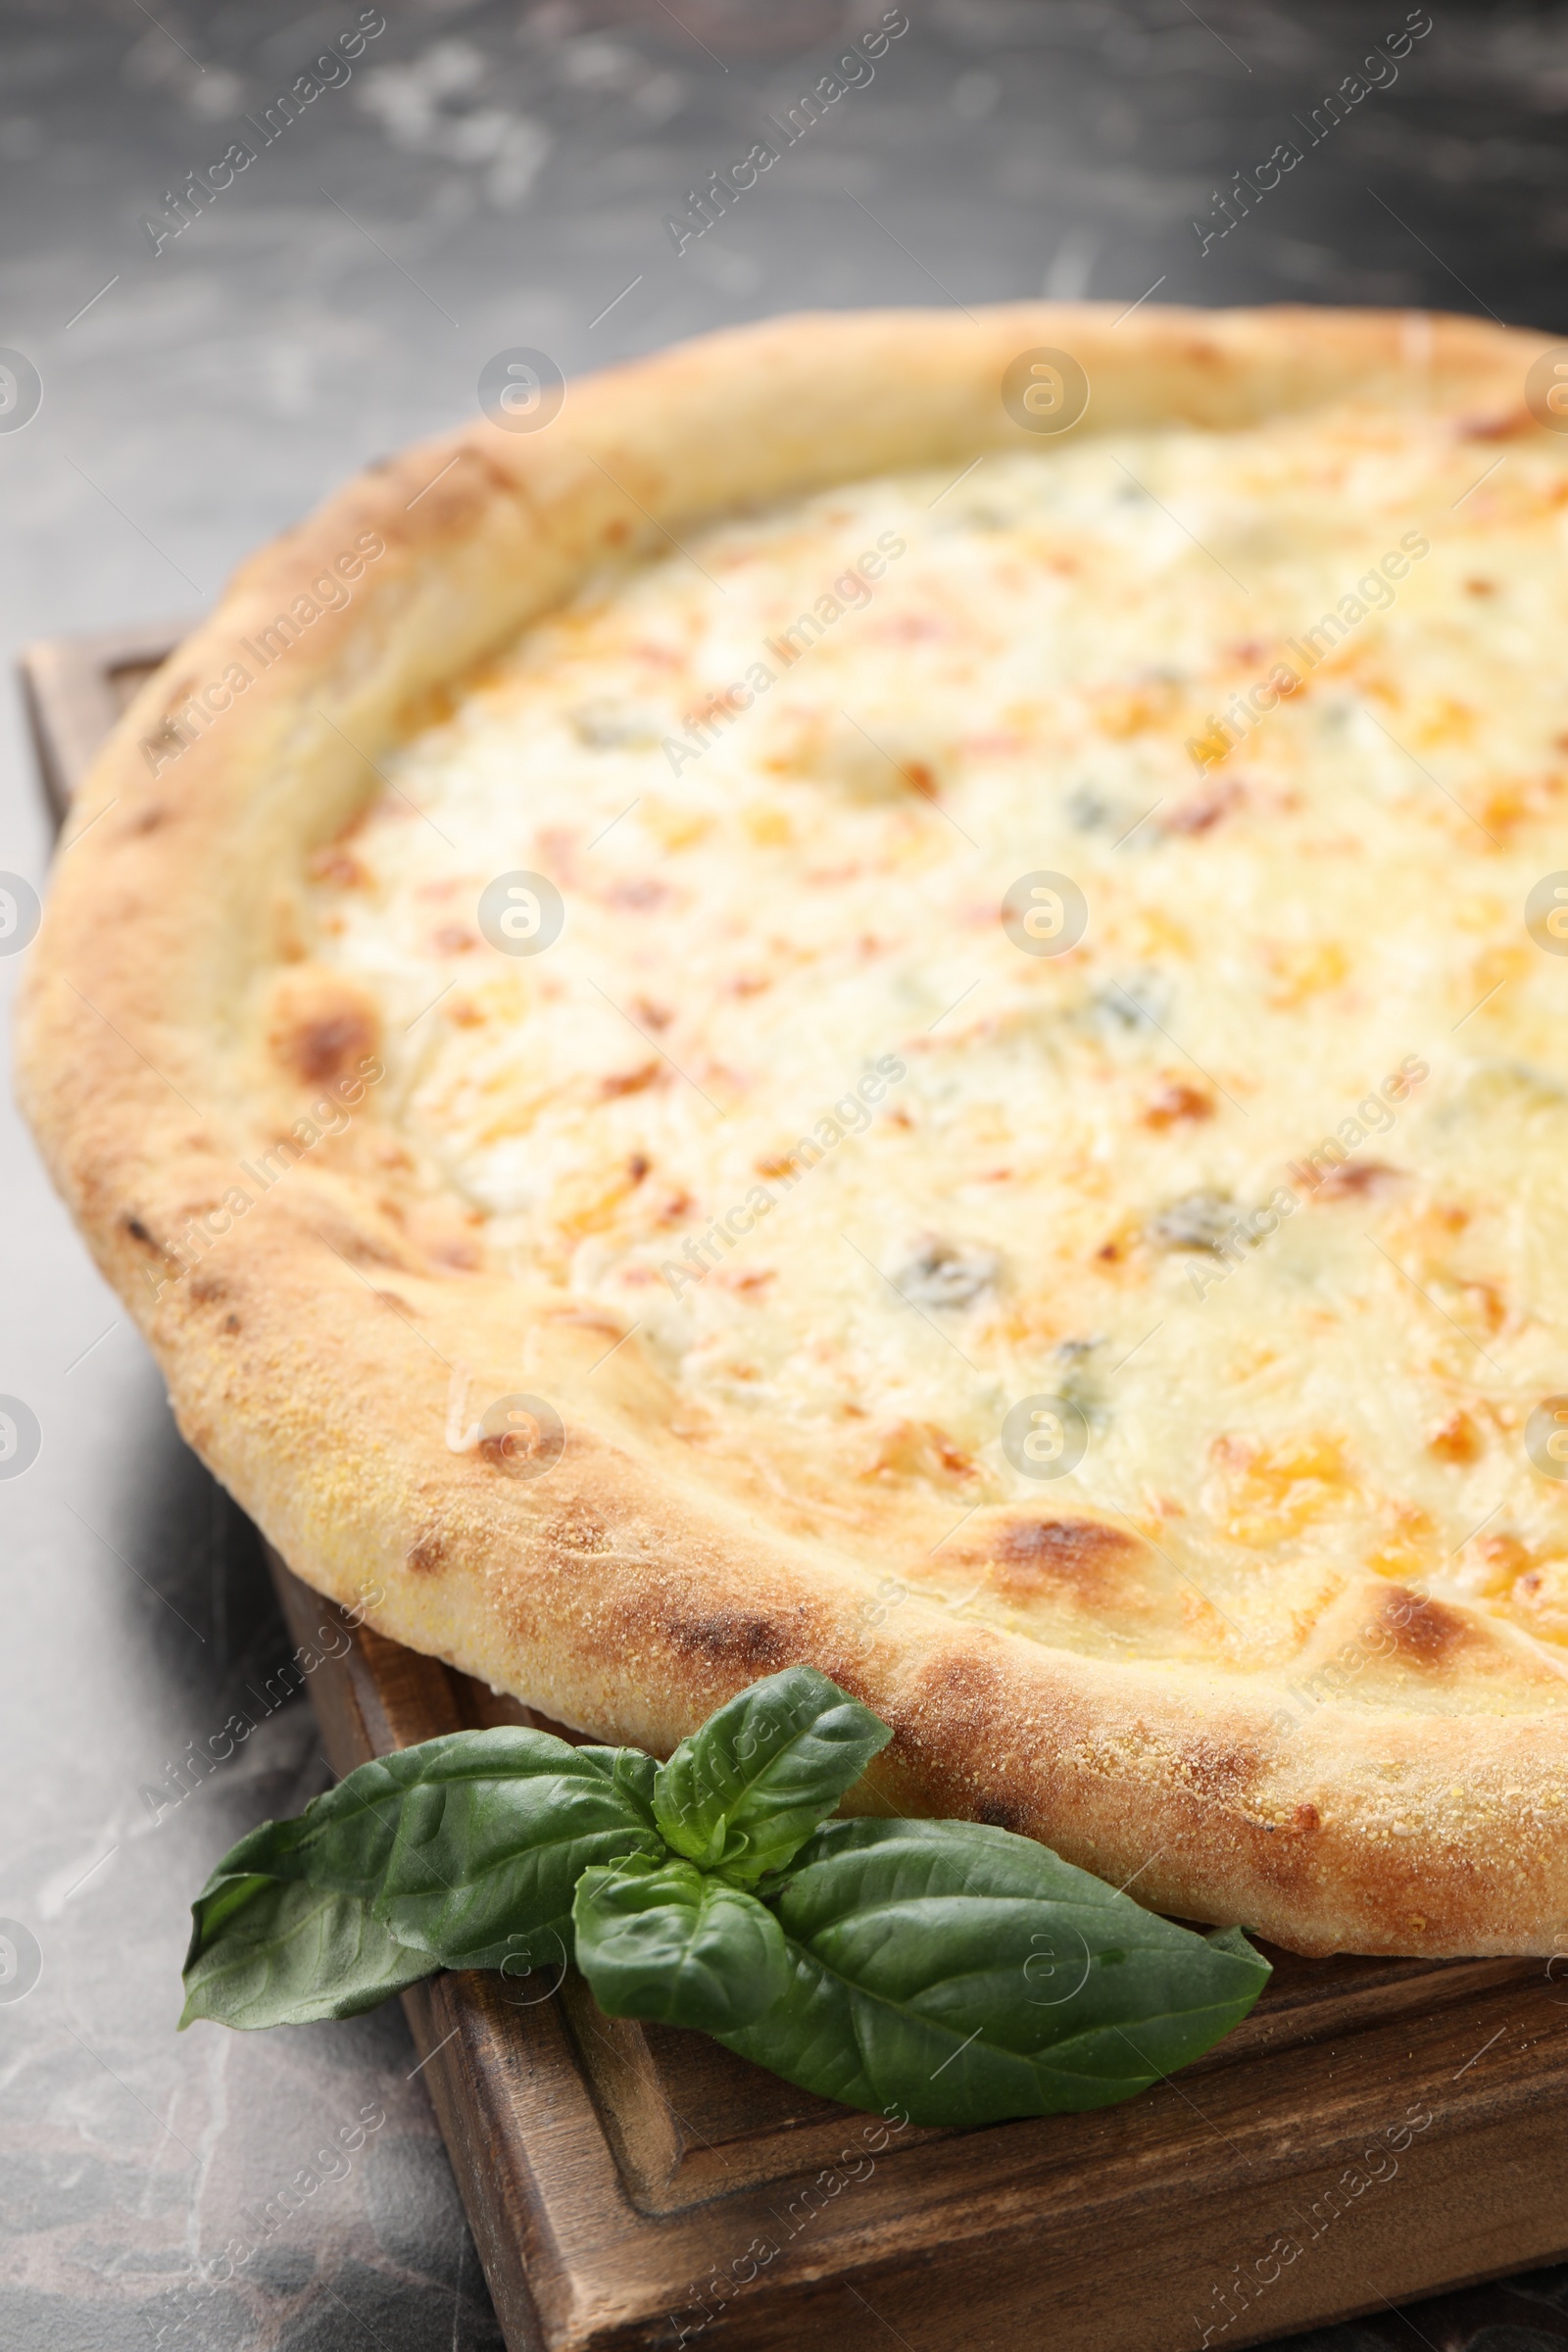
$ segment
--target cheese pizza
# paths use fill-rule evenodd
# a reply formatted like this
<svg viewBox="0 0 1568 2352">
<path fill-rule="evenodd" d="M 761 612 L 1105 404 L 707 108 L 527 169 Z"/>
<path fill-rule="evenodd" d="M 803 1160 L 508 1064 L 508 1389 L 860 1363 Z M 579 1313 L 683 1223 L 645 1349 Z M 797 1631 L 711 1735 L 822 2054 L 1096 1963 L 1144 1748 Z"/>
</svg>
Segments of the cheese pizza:
<svg viewBox="0 0 1568 2352">
<path fill-rule="evenodd" d="M 1184 1917 L 1248 1926 L 1302 1952 L 1552 1952 L 1568 1936 L 1568 704 L 1555 638 L 1568 588 L 1568 456 L 1534 337 L 1448 318 L 1297 312 L 1208 315 L 1033 308 L 776 321 L 579 383 L 536 432 L 489 419 L 368 474 L 252 564 L 127 715 L 72 822 L 25 996 L 23 1086 L 57 1181 L 164 1365 L 182 1429 L 299 1573 L 394 1635 L 594 1735 L 667 1748 L 744 1682 L 798 1659 L 819 1666 L 896 1727 L 858 1803 L 1003 1823 Z"/>
</svg>

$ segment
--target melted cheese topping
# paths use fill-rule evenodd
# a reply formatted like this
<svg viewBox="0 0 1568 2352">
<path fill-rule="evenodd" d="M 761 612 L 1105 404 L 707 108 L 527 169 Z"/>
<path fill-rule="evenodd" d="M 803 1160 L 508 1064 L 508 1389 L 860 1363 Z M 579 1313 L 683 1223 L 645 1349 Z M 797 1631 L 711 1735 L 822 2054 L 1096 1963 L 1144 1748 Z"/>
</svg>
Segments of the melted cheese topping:
<svg viewBox="0 0 1568 2352">
<path fill-rule="evenodd" d="M 864 1565 L 872 1619 L 917 1592 L 980 1620 L 1102 1653 L 1289 1661 L 1340 1597 L 1384 1578 L 1478 1608 L 1530 1681 L 1568 1636 L 1568 1494 L 1528 1459 L 1526 1416 L 1568 1380 L 1568 963 L 1526 930 L 1526 894 L 1568 859 L 1568 681 L 1562 662 L 1568 448 L 1468 442 L 1449 421 L 1350 410 L 1221 435 L 1177 430 L 989 456 L 967 474 L 882 478 L 709 529 L 660 560 L 602 579 L 519 642 L 385 765 L 392 787 L 318 865 L 320 951 L 381 1001 L 402 1130 L 425 1169 L 472 1209 L 494 1264 L 543 1275 L 647 1353 L 678 1396 L 677 1432 L 783 1525 L 817 1529 Z M 542 954 L 498 953 L 477 916 L 487 884 L 522 870 L 555 884 L 565 927 Z M 1049 1479 L 1054 1424 L 1029 1418 L 1043 1396 L 1087 1446 L 1075 1469 Z M 1040 1531 L 1072 1514 L 1128 1530 L 1127 1546 Z"/>
</svg>

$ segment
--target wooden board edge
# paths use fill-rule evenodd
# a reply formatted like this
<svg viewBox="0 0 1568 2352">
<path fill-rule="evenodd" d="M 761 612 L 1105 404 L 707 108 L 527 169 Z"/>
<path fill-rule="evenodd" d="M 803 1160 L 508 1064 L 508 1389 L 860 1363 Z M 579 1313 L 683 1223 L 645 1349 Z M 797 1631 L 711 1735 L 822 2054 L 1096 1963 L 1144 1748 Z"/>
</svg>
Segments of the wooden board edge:
<svg viewBox="0 0 1568 2352">
<path fill-rule="evenodd" d="M 103 742 L 121 716 L 124 698 L 115 690 L 119 673 L 152 671 L 166 661 L 195 621 L 186 618 L 74 637 L 49 637 L 23 645 L 15 660 L 24 709 L 49 810 L 57 826 L 63 826 L 72 797 Z"/>
<path fill-rule="evenodd" d="M 466 2047 L 466 2034 L 447 2028 L 445 2002 L 460 2016 L 464 1980 L 442 1979 L 404 1997 L 475 2230 L 499 2314 L 514 2352 L 601 2352 L 676 2343 L 676 2334 L 653 2312 L 593 2319 L 570 2284 L 566 2255 L 552 2239 L 546 2200 L 532 2220 L 539 2238 L 525 2259 L 522 2223 L 495 2192 L 493 2149 L 482 2143 L 483 2103 L 469 2071 L 447 2053 Z M 1487 2280 L 1561 2255 L 1568 2230 L 1568 2179 L 1558 2158 L 1560 2090 L 1544 2076 L 1509 2102 L 1476 2103 L 1452 2133 L 1463 2180 L 1501 2196 L 1497 2225 L 1509 2241 L 1481 2247 L 1463 2236 L 1464 2195 L 1445 2186 L 1422 2212 L 1421 2252 L 1406 2261 L 1412 2215 L 1385 2250 L 1379 2284 L 1407 2299 Z M 154 666 L 169 651 L 171 631 L 146 630 L 42 642 L 25 649 L 18 667 L 50 805 L 61 815 L 98 742 L 91 729 L 118 716 L 112 669 Z M 856 2283 L 882 2286 L 886 2265 L 874 2254 L 857 2264 L 842 2247 L 836 2264 L 759 2298 L 744 2312 L 718 2314 L 722 2341 L 755 2349 L 859 2344 L 877 2336 Z M 1231 2349 L 1388 2306 L 1390 2297 L 1346 2275 L 1328 2298 L 1326 2270 L 1303 2302 L 1258 2295 L 1215 2338 Z M 324 1662 L 309 1685 L 328 1755 L 338 1772 L 362 1760 L 383 1729 L 366 1722 L 365 1700 L 385 1711 L 386 1690 L 361 1657 L 357 1671 Z M 900 2246 L 897 2273 L 930 2281 L 937 2258 L 955 2281 L 979 2267 L 972 2309 L 978 2319 L 998 2240 L 974 2246 Z M 1395 2018 L 1367 2019 L 1348 2035 L 1365 2061 L 1374 2041 L 1392 2050 L 1407 2030 Z M 1104 2330 L 1075 2333 L 1057 2328 L 1046 2314 L 1062 2352 L 1118 2352 L 1122 2339 Z M 1458 1988 L 1478 2023 L 1501 2014 L 1509 1986 Z M 278 1565 L 306 1626 L 329 1607 Z M 1188 2339 L 1165 2331 L 1163 2317 L 1154 2335 L 1145 2320 L 1128 2352 L 1147 2352 L 1151 2342 L 1182 2352 Z M 810 2315 L 844 2304 L 845 2295 L 860 2300 L 820 2334 Z M 1303 2195 L 1317 2175 L 1297 2172 L 1292 2194 Z M 416 1672 L 444 1678 L 446 1669 L 427 1659 Z M 593 2109 L 578 2074 L 573 2094 Z M 563 2034 L 564 2067 L 576 2074 Z"/>
</svg>

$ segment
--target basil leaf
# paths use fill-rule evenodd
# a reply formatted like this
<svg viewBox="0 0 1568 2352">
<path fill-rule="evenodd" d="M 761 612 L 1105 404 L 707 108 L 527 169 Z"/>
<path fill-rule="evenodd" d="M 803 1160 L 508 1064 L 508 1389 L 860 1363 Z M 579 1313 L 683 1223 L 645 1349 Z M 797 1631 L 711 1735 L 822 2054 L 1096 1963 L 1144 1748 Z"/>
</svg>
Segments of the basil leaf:
<svg viewBox="0 0 1568 2352">
<path fill-rule="evenodd" d="M 778 2002 L 788 1987 L 790 1972 L 783 1935 L 775 1917 L 755 1896 L 679 1859 L 668 1860 L 662 1866 L 637 1856 L 617 1867 L 587 1869 L 578 1883 L 573 1910 L 577 1963 L 605 2012 L 712 2032 L 746 2025 Z"/>
<path fill-rule="evenodd" d="M 200 2017 L 244 2030 L 347 2017 L 378 2005 L 391 1994 L 434 1971 L 439 1964 L 427 1954 L 402 1947 L 363 1901 L 351 1895 L 252 1876 L 231 1882 L 220 1913 L 209 1913 L 207 1935 L 195 1940 L 185 1973 L 186 2001 L 179 2023 L 181 2031 Z"/>
<path fill-rule="evenodd" d="M 792 1984 L 781 1999 L 753 2025 L 718 2034 L 729 2047 L 801 2086 L 874 2112 L 898 2102 L 917 2124 L 970 2127 L 1013 2117 L 1093 2108 L 1121 2100 L 1200 2054 L 1248 2014 L 1271 1972 L 1237 1930 L 1210 1939 L 1159 1918 L 1030 1839 L 971 1823 L 847 1820 L 825 1824 L 802 1853 L 776 1900 L 791 1958 Z"/>
<path fill-rule="evenodd" d="M 193 1926 L 183 1969 L 188 1973 L 204 1952 L 216 1941 L 232 1914 L 248 1903 L 268 1886 L 276 1883 L 265 1869 L 256 1872 L 232 1871 L 228 1866 L 241 1849 L 236 1846 L 214 1873 L 191 1906 Z"/>
<path fill-rule="evenodd" d="M 893 1735 L 887 1725 L 813 1668 L 794 1667 L 755 1684 L 710 1717 L 699 1731 L 681 1743 L 657 1775 L 653 1803 L 659 1827 L 670 1847 L 701 1866 L 750 1886 L 769 1871 L 783 1867 Z"/>
<path fill-rule="evenodd" d="M 362 1898 L 398 1940 L 451 1967 L 494 1968 L 557 1935 L 569 1958 L 572 1888 L 583 1868 L 642 1852 L 660 1859 L 665 1850 L 652 1820 L 653 1761 L 635 1750 L 576 1745 L 530 1729 L 505 1727 L 447 1735 L 366 1763 L 317 1799 L 296 1820 L 267 1824 L 234 1846 L 195 1904 L 198 1940 L 231 1896 L 224 1882 L 252 1872 Z"/>
</svg>

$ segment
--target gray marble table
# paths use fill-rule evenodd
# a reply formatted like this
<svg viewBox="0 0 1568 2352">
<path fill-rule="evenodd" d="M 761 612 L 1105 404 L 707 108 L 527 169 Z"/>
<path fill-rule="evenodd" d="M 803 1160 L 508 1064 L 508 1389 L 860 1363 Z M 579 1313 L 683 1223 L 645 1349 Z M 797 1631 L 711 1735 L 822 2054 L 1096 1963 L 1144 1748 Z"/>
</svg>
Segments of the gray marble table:
<svg viewBox="0 0 1568 2352">
<path fill-rule="evenodd" d="M 908 0 L 909 28 L 718 224 L 678 251 L 664 221 L 884 12 L 792 0 L 405 0 L 271 11 L 253 0 L 8 0 L 0 8 L 0 339 L 37 368 L 43 404 L 22 430 L 0 429 L 0 611 L 6 642 L 192 613 L 215 595 L 230 565 L 369 458 L 472 413 L 483 363 L 508 346 L 543 347 L 568 373 L 731 320 L 814 305 L 975 302 L 1028 295 L 1450 306 L 1568 331 L 1568 12 L 1434 3 L 1434 25 L 1333 130 L 1311 137 L 1313 112 L 1407 9 L 1178 0 Z M 21 1924 L 22 1974 L 0 1972 L 0 2342 L 21 2352 L 480 2352 L 501 2342 L 400 2012 L 256 2038 L 173 2028 L 187 1896 L 228 1842 L 265 1814 L 295 1810 L 326 1778 L 306 1702 L 279 1707 L 228 1766 L 156 1818 L 146 1791 L 277 1665 L 285 1645 L 251 1529 L 177 1440 L 156 1372 L 123 1312 L 93 1272 L 12 1112 L 0 1119 L 0 1391 L 25 1398 L 44 1430 L 36 1464 L 0 1485 L 0 1917 Z M 1552 2273 L 1354 2325 L 1314 2341 L 1520 2351 L 1568 2337 L 1568 2282 Z M 43 882 L 49 845 L 16 699 L 0 720 L 0 866 Z M 1287 139 L 1302 161 L 1224 238 L 1214 191 Z M 295 122 L 275 102 L 332 42 L 340 55 Z M 192 172 L 215 183 L 236 138 L 255 151 L 222 190 L 172 210 Z M 223 2283 L 187 2283 L 231 2238 L 257 2249 Z"/>
</svg>

